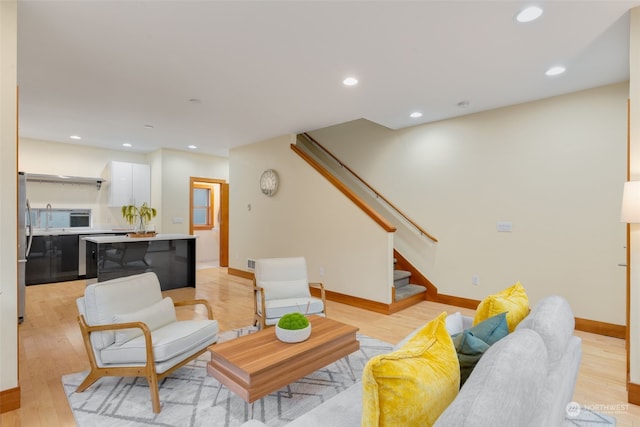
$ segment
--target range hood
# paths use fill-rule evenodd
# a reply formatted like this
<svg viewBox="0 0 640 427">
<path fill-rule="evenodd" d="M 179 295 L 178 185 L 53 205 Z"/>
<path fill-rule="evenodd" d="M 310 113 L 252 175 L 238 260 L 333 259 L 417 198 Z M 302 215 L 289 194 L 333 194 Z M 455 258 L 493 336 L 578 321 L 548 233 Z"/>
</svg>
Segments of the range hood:
<svg viewBox="0 0 640 427">
<path fill-rule="evenodd" d="M 90 185 L 95 185 L 97 189 L 100 189 L 103 182 L 106 182 L 106 180 L 102 178 L 90 177 L 82 177 L 62 175 L 34 174 L 32 173 L 26 173 L 26 179 L 29 181 L 41 182 L 54 183 L 71 184 Z"/>
</svg>

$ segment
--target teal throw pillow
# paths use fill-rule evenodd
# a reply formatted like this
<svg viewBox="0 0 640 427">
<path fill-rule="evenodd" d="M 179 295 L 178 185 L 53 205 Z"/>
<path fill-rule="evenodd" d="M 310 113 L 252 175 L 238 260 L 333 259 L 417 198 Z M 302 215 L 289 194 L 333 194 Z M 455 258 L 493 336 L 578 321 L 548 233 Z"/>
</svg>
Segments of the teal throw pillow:
<svg viewBox="0 0 640 427">
<path fill-rule="evenodd" d="M 469 330 L 466 330 L 461 333 L 452 336 L 453 341 L 458 357 L 460 368 L 460 386 L 461 388 L 486 350 L 490 348 L 489 344 L 471 334 Z"/>
<path fill-rule="evenodd" d="M 507 312 L 504 312 L 489 318 L 477 324 L 468 330 L 473 335 L 488 344 L 491 345 L 509 334 L 508 324 L 506 317 Z"/>
<path fill-rule="evenodd" d="M 489 348 L 493 344 L 510 333 L 509 332 L 505 312 L 494 316 L 485 320 L 470 328 L 458 334 L 452 335 L 452 339 L 457 353 L 460 367 L 460 384 L 461 388 L 482 356 Z"/>
</svg>

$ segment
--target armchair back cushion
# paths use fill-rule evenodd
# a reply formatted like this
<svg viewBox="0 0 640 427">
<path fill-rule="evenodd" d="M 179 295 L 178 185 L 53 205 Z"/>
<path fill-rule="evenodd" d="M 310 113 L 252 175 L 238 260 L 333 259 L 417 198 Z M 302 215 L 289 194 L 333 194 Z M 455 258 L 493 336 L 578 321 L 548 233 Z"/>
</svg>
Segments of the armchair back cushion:
<svg viewBox="0 0 640 427">
<path fill-rule="evenodd" d="M 84 298 L 80 298 L 77 303 L 80 313 L 84 314 L 87 322 L 91 326 L 114 323 L 114 316 L 135 312 L 153 305 L 163 300 L 158 279 L 155 273 L 149 272 L 144 274 L 120 278 L 117 282 L 100 282 L 87 286 Z M 91 333 L 91 339 L 94 349 L 101 350 L 115 343 L 115 333 L 111 331 Z"/>
<path fill-rule="evenodd" d="M 265 301 L 273 300 L 295 298 L 304 298 L 310 296 L 309 285 L 307 277 L 307 271 L 306 262 L 304 257 L 296 257 L 294 258 L 276 258 L 260 259 L 256 260 L 255 271 L 256 285 L 265 290 Z"/>
</svg>

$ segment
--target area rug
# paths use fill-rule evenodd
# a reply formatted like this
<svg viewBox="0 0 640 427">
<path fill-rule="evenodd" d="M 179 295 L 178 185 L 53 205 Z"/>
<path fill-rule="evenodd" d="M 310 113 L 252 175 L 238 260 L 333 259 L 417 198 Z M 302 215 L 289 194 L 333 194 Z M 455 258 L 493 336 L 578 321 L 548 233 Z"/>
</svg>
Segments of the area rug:
<svg viewBox="0 0 640 427">
<path fill-rule="evenodd" d="M 206 353 L 197 359 L 181 368 L 161 381 L 159 389 L 162 411 L 158 414 L 153 414 L 149 390 L 146 379 L 137 377 L 103 377 L 81 394 L 74 391 L 89 371 L 62 376 L 62 383 L 78 427 L 112 427 L 162 426 L 173 427 L 200 426 L 231 427 L 238 426 L 249 419 L 250 406 L 223 386 L 214 406 L 214 401 L 220 383 L 206 373 L 206 365 L 211 356 Z M 282 426 L 353 385 L 348 366 L 340 360 L 254 403 L 253 417 L 272 427 Z M 348 359 L 356 377 L 360 378 L 364 366 L 371 357 L 391 351 L 391 344 L 359 334 L 360 350 L 351 354 Z M 220 343 L 255 331 L 254 326 L 221 333 L 218 338 Z"/>
<path fill-rule="evenodd" d="M 214 405 L 214 401 L 220 383 L 206 373 L 206 365 L 211 356 L 206 352 L 196 360 L 186 365 L 161 381 L 159 389 L 162 410 L 160 414 L 153 414 L 148 386 L 144 378 L 107 377 L 99 380 L 82 393 L 76 393 L 75 389 L 87 375 L 88 371 L 62 376 L 62 383 L 78 427 L 132 427 L 155 426 L 178 427 L 232 427 L 239 426 L 249 419 L 250 406 L 223 386 Z M 253 418 L 261 421 L 270 427 L 282 426 L 286 424 L 348 388 L 353 384 L 347 365 L 341 360 L 326 367 L 254 403 Z M 360 378 L 365 364 L 373 356 L 388 352 L 393 348 L 391 344 L 358 334 L 361 349 L 348 357 L 356 378 Z M 563 427 L 577 427 L 616 426 L 615 417 L 603 415 L 586 407 L 566 417 Z M 255 326 L 221 333 L 219 337 L 219 343 L 256 331 Z"/>
</svg>

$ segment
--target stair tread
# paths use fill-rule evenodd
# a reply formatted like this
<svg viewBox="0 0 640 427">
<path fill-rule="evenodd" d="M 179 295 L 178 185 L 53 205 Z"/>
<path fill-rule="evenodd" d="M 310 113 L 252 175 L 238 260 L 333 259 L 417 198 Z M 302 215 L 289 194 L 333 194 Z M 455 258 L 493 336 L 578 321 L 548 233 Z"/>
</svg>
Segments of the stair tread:
<svg viewBox="0 0 640 427">
<path fill-rule="evenodd" d="M 394 277 L 394 281 L 409 277 L 411 276 L 411 272 L 402 270 L 394 270 L 393 275 Z"/>
<path fill-rule="evenodd" d="M 395 297 L 395 301 L 399 301 L 414 295 L 426 292 L 426 288 L 423 286 L 413 284 L 409 284 L 399 288 L 396 287 Z"/>
</svg>

